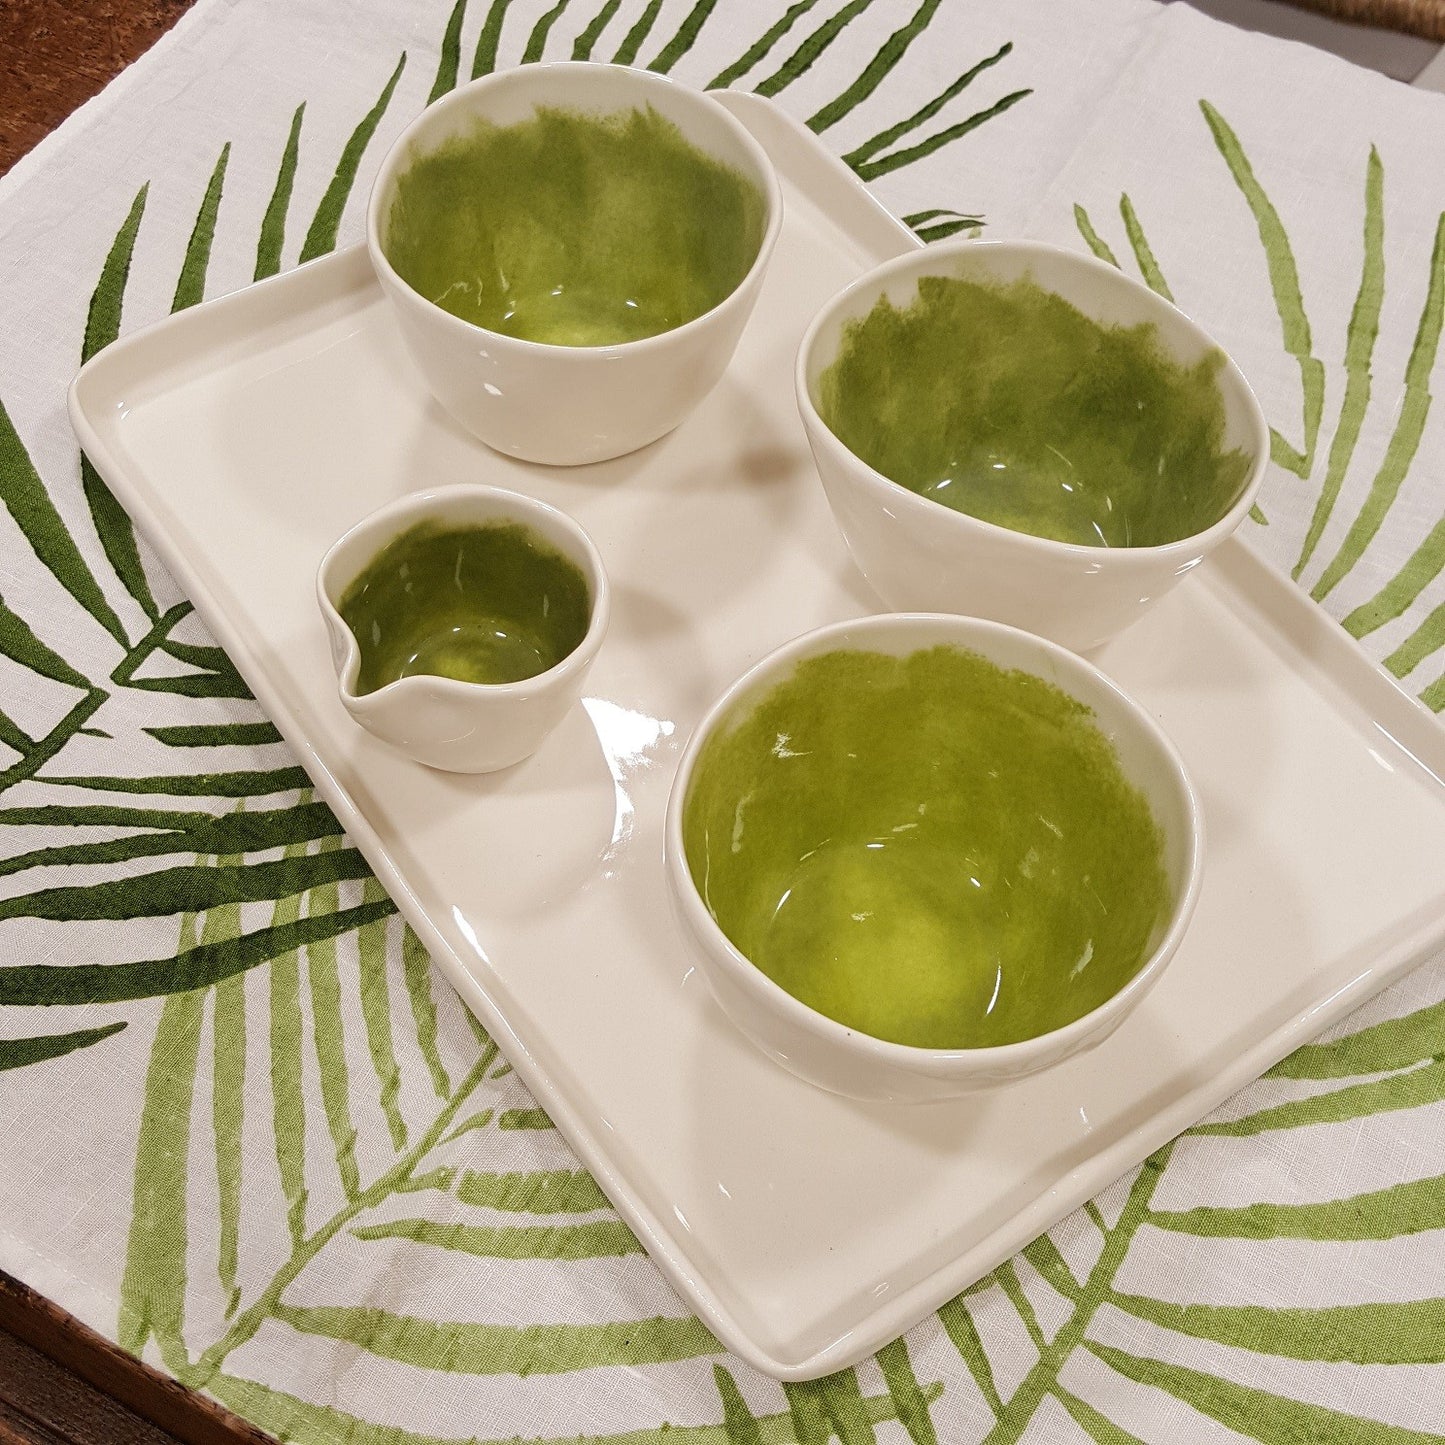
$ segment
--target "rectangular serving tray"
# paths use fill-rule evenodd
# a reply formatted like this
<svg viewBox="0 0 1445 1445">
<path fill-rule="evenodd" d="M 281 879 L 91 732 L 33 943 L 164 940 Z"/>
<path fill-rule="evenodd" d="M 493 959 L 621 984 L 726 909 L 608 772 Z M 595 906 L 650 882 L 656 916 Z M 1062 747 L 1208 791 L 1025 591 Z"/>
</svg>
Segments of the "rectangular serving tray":
<svg viewBox="0 0 1445 1445">
<path fill-rule="evenodd" d="M 720 96 L 770 153 L 785 186 L 786 221 L 760 302 L 724 382 L 678 431 L 634 456 L 582 469 L 548 470 L 495 455 L 449 422 L 412 370 L 361 249 L 339 254 L 163 322 L 107 348 L 75 381 L 71 414 L 85 450 L 189 594 L 411 924 L 683 1298 L 736 1354 L 781 1379 L 808 1379 L 853 1363 L 904 1331 L 1273 1064 L 1429 954 L 1445 937 L 1445 733 L 1310 602 L 1236 540 L 1096 658 L 1172 734 L 1201 792 L 1209 835 L 1205 882 L 1195 921 L 1171 969 L 1120 1031 L 1095 1051 L 1029 1081 L 943 1105 L 887 1106 L 837 1099 L 785 1074 L 734 1032 L 693 970 L 666 907 L 661 862 L 663 812 L 678 753 L 710 700 L 758 657 L 806 628 L 876 610 L 831 520 L 795 410 L 792 370 L 800 334 L 822 301 L 866 268 L 917 243 L 808 132 L 756 97 Z M 614 617 L 584 701 L 535 757 L 505 774 L 467 778 L 433 773 L 394 754 L 354 726 L 338 701 L 312 580 L 323 551 L 353 521 L 410 489 L 465 480 L 524 490 L 567 510 L 593 534 L 615 585 Z"/>
</svg>

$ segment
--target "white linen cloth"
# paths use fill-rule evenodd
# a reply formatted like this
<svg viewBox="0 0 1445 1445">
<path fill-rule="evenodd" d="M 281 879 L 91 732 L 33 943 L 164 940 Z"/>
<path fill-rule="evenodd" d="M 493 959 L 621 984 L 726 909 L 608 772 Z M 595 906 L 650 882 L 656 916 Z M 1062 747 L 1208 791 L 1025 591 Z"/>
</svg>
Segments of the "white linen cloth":
<svg viewBox="0 0 1445 1445">
<path fill-rule="evenodd" d="M 1240 360 L 1281 440 L 1248 540 L 1276 564 L 1298 574 L 1412 692 L 1445 706 L 1445 421 L 1431 404 L 1445 282 L 1445 103 L 1330 58 L 1141 0 L 979 0 L 767 0 L 404 0 L 202 0 L 162 43 L 0 181 L 0 715 L 0 1118 L 0 1266 L 285 1439 L 382 1445 L 474 1440 L 758 1441 L 1423 1440 L 1445 1430 L 1445 971 L 1425 966 L 1334 1032 L 1342 1042 L 1306 1050 L 875 1360 L 815 1385 L 782 1387 L 710 1345 L 416 950 L 359 870 L 315 864 L 304 893 L 195 902 L 197 874 L 345 851 L 317 820 L 252 846 L 205 823 L 305 808 L 290 754 L 236 689 L 142 538 L 137 552 L 150 597 L 87 500 L 64 392 L 85 350 L 316 251 L 358 240 L 368 180 L 389 142 L 446 78 L 449 32 L 459 68 L 568 56 L 595 31 L 592 58 L 671 63 L 678 79 L 763 89 L 861 166 L 881 200 L 924 231 L 979 215 L 989 236 L 1024 234 L 1101 249 L 1170 292 Z M 34 969 L 139 966 L 341 909 L 370 921 L 189 994 L 99 980 L 99 1001 L 36 1004 Z M 476 1253 L 405 1237 L 398 1220 L 468 1228 Z M 21 1041 L 122 1026 L 54 1058 Z M 127 840 L 161 836 L 163 807 L 196 845 L 143 851 Z M 280 250 L 273 216 L 294 163 Z M 195 697 L 164 678 L 211 677 Z"/>
</svg>

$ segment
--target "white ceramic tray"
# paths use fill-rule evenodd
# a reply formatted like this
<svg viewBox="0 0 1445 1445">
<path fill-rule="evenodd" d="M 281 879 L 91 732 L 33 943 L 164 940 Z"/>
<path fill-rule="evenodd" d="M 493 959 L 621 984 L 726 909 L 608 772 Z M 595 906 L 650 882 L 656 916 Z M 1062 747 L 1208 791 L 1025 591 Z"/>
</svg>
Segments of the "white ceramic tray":
<svg viewBox="0 0 1445 1445">
<path fill-rule="evenodd" d="M 78 378 L 71 410 L 85 449 L 177 576 L 434 957 L 680 1292 L 731 1349 L 773 1376 L 806 1379 L 857 1361 L 922 1318 L 1251 1079 L 1424 957 L 1445 935 L 1445 734 L 1316 609 L 1240 544 L 1232 543 L 1097 660 L 1157 715 L 1183 752 L 1205 803 L 1209 841 L 1203 896 L 1186 943 L 1161 983 L 1104 1047 L 1030 1081 L 953 1103 L 916 1107 L 857 1104 L 819 1092 L 775 1067 L 732 1030 L 691 968 L 666 906 L 661 862 L 663 809 L 679 751 L 710 699 L 767 650 L 809 627 L 876 609 L 830 518 L 795 411 L 791 364 L 804 326 L 824 299 L 866 267 L 916 244 L 806 132 L 754 97 L 727 97 L 781 171 L 788 215 L 761 301 L 725 381 L 683 428 L 637 455 L 587 469 L 555 471 L 508 461 L 464 436 L 432 402 L 408 363 L 362 251 L 340 254 L 182 315 L 106 349 Z M 584 702 L 533 759 L 501 776 L 458 779 L 407 763 L 357 729 L 337 700 L 312 578 L 327 545 L 360 516 L 413 488 L 475 480 L 530 492 L 574 514 L 598 542 L 615 587 L 614 617 Z"/>
</svg>

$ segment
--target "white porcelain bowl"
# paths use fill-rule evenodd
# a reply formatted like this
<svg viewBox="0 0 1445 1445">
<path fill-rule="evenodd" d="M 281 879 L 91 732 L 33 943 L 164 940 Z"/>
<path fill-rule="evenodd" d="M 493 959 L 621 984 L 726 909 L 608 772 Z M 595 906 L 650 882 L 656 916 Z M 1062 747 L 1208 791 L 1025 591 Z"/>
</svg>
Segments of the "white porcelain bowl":
<svg viewBox="0 0 1445 1445">
<path fill-rule="evenodd" d="M 721 379 L 757 297 L 782 218 L 781 189 L 763 149 L 727 110 L 705 94 L 648 71 L 604 64 L 562 62 L 523 66 L 466 84 L 426 109 L 401 135 L 381 164 L 367 211 L 367 244 L 374 268 L 410 352 L 440 404 L 467 430 L 499 451 L 530 461 L 567 466 L 605 460 L 636 450 L 675 428 Z M 383 242 L 398 177 L 417 159 L 485 121 L 504 127 L 529 120 L 540 106 L 603 115 L 650 107 L 677 127 L 686 141 L 751 181 L 764 199 L 763 237 L 756 258 L 740 284 L 711 310 L 671 330 L 644 339 L 593 347 L 539 343 L 491 332 L 446 311 L 411 288 L 388 261 Z"/>
<path fill-rule="evenodd" d="M 610 589 L 600 556 L 584 530 L 563 512 L 529 497 L 482 485 L 458 485 L 417 493 L 377 510 L 348 531 L 328 550 L 317 572 L 317 601 L 327 629 L 342 705 L 363 728 L 420 763 L 446 771 L 482 774 L 508 767 L 531 755 L 579 699 L 583 683 L 601 645 L 609 619 Z M 531 678 L 505 684 L 483 684 L 434 675 L 411 675 L 364 694 L 355 691 L 361 659 L 358 641 L 337 609 L 349 586 L 390 542 L 423 521 L 452 526 L 517 523 L 531 530 L 581 569 L 591 601 L 590 623 L 580 644 L 556 665 Z"/>
<path fill-rule="evenodd" d="M 846 327 L 865 316 L 882 296 L 900 308 L 914 301 L 921 276 L 944 276 L 1005 283 L 1027 276 L 1105 325 L 1154 325 L 1160 346 L 1177 363 L 1192 365 L 1219 348 L 1204 331 L 1171 304 L 1105 262 L 1041 243 L 970 241 L 923 248 L 880 266 L 845 289 L 819 312 L 801 342 L 796 369 L 797 401 L 827 497 L 855 562 L 877 594 L 893 609 L 953 612 L 1007 622 L 1082 652 L 1092 649 L 1130 625 L 1240 526 L 1253 503 L 1270 455 L 1268 424 L 1244 376 L 1228 357 L 1216 376 L 1225 417 L 1224 449 L 1245 453 L 1250 465 L 1242 491 L 1224 515 L 1204 531 L 1160 546 L 1111 547 L 1071 544 L 1011 530 L 951 509 L 890 480 L 848 449 L 819 413 L 819 378 L 837 356 Z M 960 347 L 987 347 L 987 336 L 960 337 Z"/>
<path fill-rule="evenodd" d="M 723 694 L 695 730 L 684 752 L 671 793 L 665 827 L 665 867 L 675 916 L 720 1005 L 738 1028 L 782 1067 L 826 1090 L 858 1098 L 917 1103 L 951 1097 L 1035 1073 L 1103 1042 L 1153 986 L 1178 948 L 1196 906 L 1202 875 L 1205 831 L 1198 799 L 1176 749 L 1150 716 L 1092 664 L 1054 643 L 1000 624 L 953 614 L 883 614 L 824 627 L 797 638 L 766 657 Z M 1123 774 L 1144 796 L 1163 835 L 1163 867 L 1173 905 L 1142 966 L 1122 988 L 1086 1015 L 1043 1035 L 992 1048 L 933 1049 L 886 1042 L 835 1022 L 785 991 L 735 947 L 709 911 L 691 875 L 684 844 L 684 810 L 695 768 L 707 741 L 791 673 L 800 660 L 845 649 L 904 655 L 940 645 L 952 645 L 981 655 L 1001 668 L 1031 672 L 1086 704 L 1116 750 Z"/>
</svg>

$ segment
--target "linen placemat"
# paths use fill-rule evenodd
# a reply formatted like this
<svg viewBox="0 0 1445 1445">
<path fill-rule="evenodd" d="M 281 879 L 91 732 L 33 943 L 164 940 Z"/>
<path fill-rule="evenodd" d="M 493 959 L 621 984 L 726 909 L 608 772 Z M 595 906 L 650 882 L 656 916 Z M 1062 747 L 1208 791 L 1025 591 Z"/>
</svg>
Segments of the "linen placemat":
<svg viewBox="0 0 1445 1445">
<path fill-rule="evenodd" d="M 685 1310 L 427 960 L 185 601 L 77 454 L 64 393 L 78 363 L 122 332 L 357 239 L 368 180 L 390 140 L 429 98 L 492 67 L 572 55 L 648 65 L 690 82 L 756 89 L 808 122 L 921 236 L 1035 234 L 1108 256 L 1197 315 L 1240 358 L 1276 430 L 1275 460 L 1247 539 L 1318 597 L 1413 692 L 1442 708 L 1445 424 L 1431 406 L 1445 296 L 1445 101 L 1146 0 L 961 5 L 930 0 L 358 0 L 203 0 L 165 41 L 0 182 L 0 1090 L 7 1127 L 0 1179 L 0 1263 L 106 1334 L 287 1439 L 383 1445 L 506 1439 L 727 1442 L 1241 1439 L 1397 1442 L 1441 1437 L 1445 1398 L 1445 967 L 1420 969 L 873 1359 L 819 1383 L 781 1386 L 726 1355 Z"/>
</svg>

